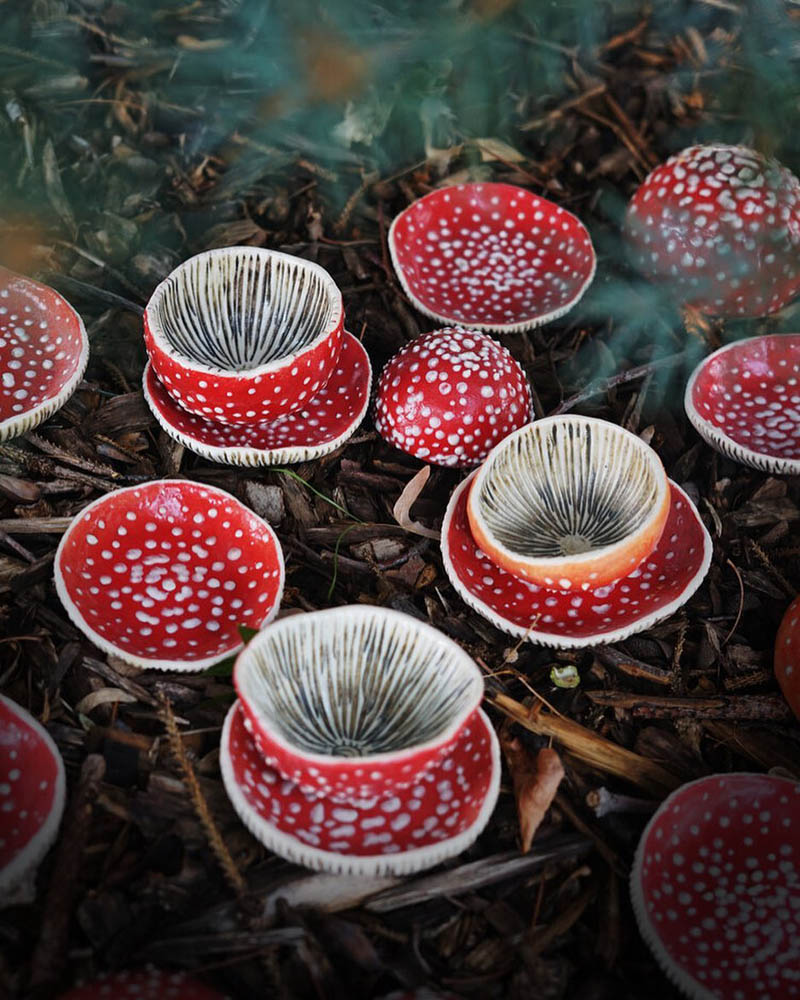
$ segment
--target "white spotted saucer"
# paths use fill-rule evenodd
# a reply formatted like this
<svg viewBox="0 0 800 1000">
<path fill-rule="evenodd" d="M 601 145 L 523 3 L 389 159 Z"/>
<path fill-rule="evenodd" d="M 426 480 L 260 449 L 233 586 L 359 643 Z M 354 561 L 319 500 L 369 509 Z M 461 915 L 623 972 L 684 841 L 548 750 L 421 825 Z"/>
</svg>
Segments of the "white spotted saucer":
<svg viewBox="0 0 800 1000">
<path fill-rule="evenodd" d="M 684 491 L 670 480 L 671 506 L 660 541 L 648 558 L 630 574 L 606 586 L 572 591 L 547 590 L 515 576 L 493 563 L 477 544 L 471 531 L 467 511 L 468 492 L 477 473 L 473 474 L 454 490 L 443 521 L 441 545 L 444 567 L 453 586 L 465 602 L 501 630 L 537 644 L 566 649 L 615 642 L 646 629 L 671 615 L 693 595 L 707 574 L 712 554 L 712 541 L 696 509 Z"/>
<path fill-rule="evenodd" d="M 478 709 L 465 724 L 461 738 L 450 756 L 422 774 L 416 784 L 391 796 L 343 803 L 305 792 L 266 765 L 246 727 L 242 706 L 237 700 L 226 717 L 221 740 L 220 764 L 224 786 L 237 814 L 256 839 L 280 857 L 315 870 L 362 876 L 403 875 L 429 868 L 466 850 L 483 831 L 494 809 L 499 792 L 501 766 L 498 739 L 486 715 Z"/>
<path fill-rule="evenodd" d="M 194 453 L 216 462 L 245 466 L 270 466 L 311 460 L 330 453 L 349 439 L 362 421 L 368 407 L 371 382 L 371 365 L 366 351 L 355 337 L 345 331 L 335 370 L 328 381 L 302 409 L 268 422 L 244 426 L 220 423 L 188 412 L 170 395 L 148 361 L 143 378 L 143 392 L 150 409 L 165 432 Z"/>
</svg>

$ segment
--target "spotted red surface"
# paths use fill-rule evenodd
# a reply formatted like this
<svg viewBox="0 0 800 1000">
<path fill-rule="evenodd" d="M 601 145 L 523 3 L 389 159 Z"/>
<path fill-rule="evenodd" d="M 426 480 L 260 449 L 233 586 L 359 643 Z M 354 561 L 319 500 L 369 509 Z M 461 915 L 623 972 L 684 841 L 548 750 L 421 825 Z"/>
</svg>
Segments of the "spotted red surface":
<svg viewBox="0 0 800 1000">
<path fill-rule="evenodd" d="M 390 231 L 390 246 L 394 265 L 412 301 L 424 311 L 445 322 L 496 329 L 512 326 L 532 327 L 564 313 L 582 296 L 594 273 L 595 257 L 588 233 L 582 223 L 568 211 L 524 189 L 503 183 L 479 183 L 448 186 L 418 200 L 396 218 Z"/>
<path fill-rule="evenodd" d="M 27 412 L 59 395 L 77 375 L 84 361 L 82 355 L 85 339 L 80 319 L 70 305 L 53 289 L 0 267 L 0 422 L 20 418 Z"/>
<path fill-rule="evenodd" d="M 710 314 L 753 316 L 766 315 L 784 306 L 800 289 L 800 182 L 787 168 L 745 147 L 714 144 L 687 148 L 657 167 L 642 183 L 629 205 L 625 226 L 639 270 L 653 279 L 667 283 L 683 300 Z"/>
<path fill-rule="evenodd" d="M 248 426 L 222 424 L 193 414 L 185 410 L 172 398 L 149 364 L 146 372 L 145 383 L 150 402 L 163 422 L 185 437 L 205 448 L 220 449 L 239 448 L 266 451 L 288 448 L 311 448 L 324 445 L 353 430 L 360 419 L 370 390 L 370 365 L 364 349 L 355 337 L 345 332 L 335 369 L 328 382 L 299 410 L 268 423 L 255 423 Z"/>
<path fill-rule="evenodd" d="M 796 715 L 800 720 L 800 596 L 789 605 L 784 615 L 775 641 L 774 660 L 774 668 L 776 677 L 786 700 Z"/>
<path fill-rule="evenodd" d="M 700 369 L 692 387 L 691 400 L 698 415 L 718 429 L 734 442 L 757 453 L 785 459 L 800 459 L 800 335 L 786 334 L 750 338 L 736 343 L 708 358 Z"/>
<path fill-rule="evenodd" d="M 706 534 L 696 511 L 681 489 L 671 482 L 672 505 L 661 539 L 652 554 L 631 574 L 607 586 L 575 592 L 547 590 L 519 579 L 493 564 L 476 545 L 469 526 L 466 504 L 471 478 L 457 488 L 451 501 L 444 527 L 447 549 L 445 567 L 449 575 L 491 614 L 516 631 L 531 629 L 530 637 L 602 640 L 604 634 L 617 631 L 653 615 L 675 602 L 698 584 L 706 553 Z"/>
<path fill-rule="evenodd" d="M 477 819 L 491 786 L 493 769 L 488 719 L 477 711 L 466 724 L 456 747 L 450 755 L 422 775 L 416 784 L 394 795 L 349 803 L 336 802 L 304 792 L 266 765 L 246 728 L 244 714 L 239 703 L 232 717 L 228 751 L 223 743 L 223 753 L 229 752 L 235 780 L 254 816 L 301 845 L 332 853 L 362 856 L 386 855 L 433 845 L 464 833 Z"/>
<path fill-rule="evenodd" d="M 131 971 L 123 971 L 76 987 L 61 996 L 59 1000 L 95 1000 L 95 998 L 109 998 L 109 1000 L 121 1000 L 129 998 L 139 998 L 139 1000 L 225 1000 L 222 994 L 180 973 L 166 972 L 153 969 Z"/>
<path fill-rule="evenodd" d="M 232 496 L 218 489 L 182 480 L 162 480 L 108 494 L 78 515 L 63 539 L 56 556 L 56 568 L 61 574 L 71 616 L 76 612 L 91 630 L 120 653 L 148 659 L 191 662 L 210 657 L 221 657 L 242 645 L 238 625 L 257 628 L 274 613 L 282 591 L 283 565 L 281 549 L 270 527 Z"/>
<path fill-rule="evenodd" d="M 767 775 L 732 774 L 703 778 L 679 789 L 660 808 L 643 835 L 631 884 L 642 933 L 668 971 L 678 968 L 686 978 L 678 981 L 690 995 L 731 1000 L 789 1000 L 800 995 L 800 877 L 797 830 L 800 825 L 800 783 Z"/>
<path fill-rule="evenodd" d="M 472 466 L 483 460 L 494 445 L 532 419 L 530 389 L 522 369 L 507 350 L 487 335 L 458 328 L 446 328 L 415 339 L 390 360 L 381 374 L 376 397 L 376 428 L 387 441 L 417 458 L 444 466 Z"/>
<path fill-rule="evenodd" d="M 60 769 L 58 760 L 53 754 L 52 748 L 43 740 L 39 732 L 12 706 L 0 698 L 0 872 L 12 862 L 40 830 L 53 808 Z"/>
</svg>

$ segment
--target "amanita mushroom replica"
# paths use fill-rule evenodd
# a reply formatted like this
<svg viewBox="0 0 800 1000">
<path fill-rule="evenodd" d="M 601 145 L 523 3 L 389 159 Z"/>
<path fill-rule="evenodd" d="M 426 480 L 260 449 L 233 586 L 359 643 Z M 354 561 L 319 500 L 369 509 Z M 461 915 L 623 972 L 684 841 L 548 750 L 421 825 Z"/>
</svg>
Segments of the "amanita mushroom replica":
<svg viewBox="0 0 800 1000">
<path fill-rule="evenodd" d="M 574 214 L 522 188 L 502 183 L 470 183 L 445 187 L 420 198 L 396 217 L 389 231 L 389 247 L 394 267 L 403 287 L 416 309 L 443 323 L 496 332 L 527 330 L 557 318 L 577 304 L 594 277 L 596 258 L 588 232 Z"/>
<path fill-rule="evenodd" d="M 647 825 L 638 846 L 630 884 L 633 905 L 640 932 L 669 978 L 692 1000 L 789 1000 L 800 997 L 800 849 L 796 832 L 800 823 L 800 782 L 768 775 L 736 773 L 705 777 L 681 787 L 666 799 Z"/>
<path fill-rule="evenodd" d="M 657 546 L 669 513 L 671 497 L 667 476 L 656 453 L 637 436 L 613 423 L 587 417 L 567 415 L 538 420 L 511 434 L 495 447 L 474 477 L 466 504 L 470 527 L 477 544 L 495 565 L 522 579 L 553 590 L 579 591 L 604 586 L 634 571 Z"/>
<path fill-rule="evenodd" d="M 722 316 L 762 316 L 780 309 L 800 291 L 800 182 L 787 168 L 747 147 L 714 144 L 692 146 L 671 157 L 647 176 L 629 204 L 624 228 L 639 270 L 653 280 L 665 283 L 684 302 L 705 313 Z"/>
<path fill-rule="evenodd" d="M 416 457 L 437 465 L 467 467 L 481 462 L 496 443 L 532 419 L 531 391 L 522 369 L 507 350 L 487 335 L 463 328 L 447 328 L 423 335 L 407 345 L 387 363 L 378 384 L 375 412 L 376 429 L 390 443 Z"/>
<path fill-rule="evenodd" d="M 797 597 L 789 606 L 783 617 L 775 642 L 774 659 L 774 669 L 776 677 L 785 698 L 795 715 L 800 719 L 800 597 Z"/>
<path fill-rule="evenodd" d="M 76 987 L 61 995 L 59 1000 L 151 1000 L 229 1000 L 225 996 L 180 972 L 170 972 L 149 968 L 144 970 L 124 971 L 108 975 Z"/>
<path fill-rule="evenodd" d="M 238 651 L 242 647 L 239 625 L 257 629 L 270 622 L 278 610 L 285 581 L 282 549 L 271 527 L 231 495 L 214 487 L 183 480 L 159 480 L 111 492 L 90 504 L 75 517 L 62 539 L 55 556 L 55 583 L 60 598 L 73 623 L 99 648 L 141 668 L 199 671 Z"/>
<path fill-rule="evenodd" d="M 15 900 L 33 896 L 33 881 L 37 867 L 56 839 L 65 803 L 65 777 L 62 759 L 51 737 L 40 723 L 12 700 L 0 694 L 0 902 L 9 904 Z"/>
<path fill-rule="evenodd" d="M 54 289 L 0 267 L 0 442 L 31 430 L 61 408 L 77 389 L 88 363 L 89 343 L 80 315 Z"/>
<path fill-rule="evenodd" d="M 766 472 L 793 475 L 800 474 L 800 334 L 783 334 L 748 338 L 722 347 L 703 360 L 694 371 L 686 387 L 684 402 L 686 412 L 692 424 L 705 441 L 721 453 L 741 463 Z"/>
</svg>

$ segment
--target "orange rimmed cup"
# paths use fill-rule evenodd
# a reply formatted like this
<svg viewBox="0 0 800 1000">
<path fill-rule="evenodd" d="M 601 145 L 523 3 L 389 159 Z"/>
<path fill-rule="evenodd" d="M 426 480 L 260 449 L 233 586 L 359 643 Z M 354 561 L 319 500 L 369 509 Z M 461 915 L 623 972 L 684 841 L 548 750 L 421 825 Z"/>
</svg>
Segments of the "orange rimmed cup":
<svg viewBox="0 0 800 1000">
<path fill-rule="evenodd" d="M 470 527 L 478 545 L 495 564 L 522 579 L 553 590 L 586 590 L 608 584 L 633 572 L 657 546 L 669 513 L 670 491 L 666 473 L 656 453 L 637 436 L 610 422 L 588 417 L 565 415 L 538 420 L 509 435 L 493 449 L 476 475 L 466 506 Z"/>
</svg>

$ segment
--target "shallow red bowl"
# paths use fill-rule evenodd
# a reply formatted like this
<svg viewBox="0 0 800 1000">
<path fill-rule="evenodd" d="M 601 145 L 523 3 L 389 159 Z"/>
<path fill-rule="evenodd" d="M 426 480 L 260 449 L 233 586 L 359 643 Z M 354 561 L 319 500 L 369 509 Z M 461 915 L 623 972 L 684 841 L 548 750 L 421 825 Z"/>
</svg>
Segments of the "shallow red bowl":
<svg viewBox="0 0 800 1000">
<path fill-rule="evenodd" d="M 124 998 L 138 998 L 138 1000 L 227 1000 L 223 995 L 180 972 L 170 972 L 149 968 L 144 970 L 124 971 L 108 975 L 76 987 L 61 995 L 59 1000 L 96 1000 L 96 998 L 108 998 L 108 1000 L 124 1000 Z"/>
<path fill-rule="evenodd" d="M 74 393 L 85 371 L 89 354 L 89 343 L 81 317 L 54 289 L 0 267 L 0 442 L 31 430 L 58 410 Z"/>
<path fill-rule="evenodd" d="M 341 344 L 344 317 L 341 294 L 328 272 L 315 263 L 284 253 L 255 247 L 230 247 L 200 253 L 181 264 L 154 291 L 143 314 L 145 342 L 154 370 L 172 397 L 186 410 L 219 423 L 242 425 L 271 421 L 303 407 L 322 388 L 334 371 Z"/>
<path fill-rule="evenodd" d="M 687 995 L 698 1000 L 789 1000 L 800 995 L 800 873 L 797 831 L 800 826 L 800 784 L 785 778 L 756 774 L 738 773 L 706 777 L 682 786 L 665 800 L 642 834 L 631 876 L 631 896 L 640 932 L 670 979 Z"/>
<path fill-rule="evenodd" d="M 596 259 L 589 235 L 582 223 L 568 211 L 524 189 L 503 183 L 470 183 L 441 188 L 416 201 L 396 217 L 389 231 L 389 247 L 395 269 L 410 300 L 421 312 L 445 323 L 498 332 L 531 329 L 563 315 L 581 298 L 594 276 Z"/>
<path fill-rule="evenodd" d="M 700 435 L 715 449 L 741 463 L 771 473 L 800 474 L 800 334 L 783 334 L 751 338 L 735 342 L 714 352 L 695 369 L 687 385 L 684 402 L 688 417 Z"/>
<path fill-rule="evenodd" d="M 471 532 L 467 512 L 467 496 L 475 473 L 458 486 L 451 498 L 442 527 L 442 553 L 444 567 L 453 586 L 465 602 L 501 630 L 536 643 L 557 648 L 572 648 L 615 642 L 646 629 L 672 614 L 694 594 L 708 571 L 712 553 L 712 541 L 691 501 L 675 483 L 670 483 L 673 503 L 657 548 L 634 572 L 610 585 L 579 592 L 552 591 L 524 581 L 495 565 L 478 547 Z"/>
<path fill-rule="evenodd" d="M 13 890 L 25 889 L 24 884 L 32 879 L 39 864 L 56 839 L 65 801 L 65 777 L 62 759 L 50 735 L 31 715 L 10 699 L 0 695 L 0 900 L 11 902 Z"/>
<path fill-rule="evenodd" d="M 266 762 L 308 792 L 349 800 L 389 794 L 414 782 L 419 774 L 452 751 L 467 720 L 476 712 L 483 695 L 483 680 L 479 668 L 463 649 L 441 632 L 411 616 L 387 608 L 353 605 L 287 617 L 253 639 L 235 661 L 233 680 Z"/>
<path fill-rule="evenodd" d="M 472 844 L 486 826 L 496 803 L 501 772 L 498 739 L 484 712 L 473 713 L 452 753 L 421 776 L 416 784 L 393 795 L 345 805 L 303 791 L 266 765 L 246 728 L 244 711 L 238 701 L 228 713 L 222 735 L 220 761 L 225 788 L 239 817 L 252 834 L 271 851 L 288 860 L 318 870 L 362 876 L 402 875 L 428 868 L 458 854 Z"/>
<path fill-rule="evenodd" d="M 150 363 L 146 366 L 143 381 L 145 399 L 162 428 L 191 451 L 211 460 L 234 465 L 263 466 L 308 461 L 326 455 L 346 442 L 358 428 L 368 408 L 371 380 L 371 367 L 367 353 L 356 338 L 345 332 L 334 372 L 326 384 L 299 410 L 268 423 L 246 426 L 221 424 L 195 415 L 183 409 L 169 394 L 156 375 Z"/>
<path fill-rule="evenodd" d="M 119 490 L 97 499 L 76 516 L 61 541 L 55 557 L 55 583 L 60 598 L 72 621 L 101 649 L 140 667 L 175 670 L 200 670 L 241 649 L 240 625 L 258 629 L 273 619 L 279 607 L 284 583 L 284 567 L 281 546 L 270 526 L 231 495 L 214 487 L 182 480 L 160 480 Z"/>
</svg>

